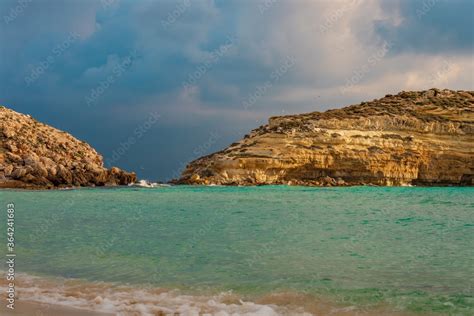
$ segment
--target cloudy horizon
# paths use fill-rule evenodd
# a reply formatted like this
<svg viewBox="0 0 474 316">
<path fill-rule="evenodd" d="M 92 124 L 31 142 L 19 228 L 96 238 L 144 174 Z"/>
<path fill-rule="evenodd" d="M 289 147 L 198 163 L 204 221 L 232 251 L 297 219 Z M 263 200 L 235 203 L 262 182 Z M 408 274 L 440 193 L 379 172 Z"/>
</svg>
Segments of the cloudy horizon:
<svg viewBox="0 0 474 316">
<path fill-rule="evenodd" d="M 26 0 L 8 0 L 0 2 L 1 22 L 1 104 L 65 131 L 90 144 L 102 154 L 106 163 L 137 172 L 139 178 L 166 180 L 177 176 L 186 163 L 200 156 L 221 149 L 267 121 L 270 116 L 326 110 L 373 99 L 404 90 L 425 90 L 433 87 L 460 90 L 474 90 L 473 29 L 474 2 L 467 0 L 441 0 L 405 1 L 401 0 L 295 1 L 273 0 L 251 1 L 188 0 L 168 1 L 86 0 L 82 1 Z"/>
</svg>

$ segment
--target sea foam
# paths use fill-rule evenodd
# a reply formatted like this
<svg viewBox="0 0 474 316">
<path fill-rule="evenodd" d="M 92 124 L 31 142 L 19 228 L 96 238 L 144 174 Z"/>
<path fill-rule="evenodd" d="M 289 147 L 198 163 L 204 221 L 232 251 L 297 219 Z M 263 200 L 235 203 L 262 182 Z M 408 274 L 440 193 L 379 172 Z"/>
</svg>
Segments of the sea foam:
<svg viewBox="0 0 474 316">
<path fill-rule="evenodd" d="M 48 278 L 38 277 L 22 273 L 17 275 L 16 288 L 22 301 L 28 301 L 99 312 L 110 313 L 117 315 L 176 315 L 215 315 L 222 316 L 233 315 L 262 316 L 285 315 L 312 315 L 298 310 L 289 310 L 288 308 L 271 304 L 259 304 L 243 300 L 231 292 L 225 292 L 214 295 L 192 295 L 184 294 L 177 290 L 148 287 L 135 287 L 102 282 L 88 282 L 76 279 Z M 5 291 L 6 284 L 1 284 L 2 291 Z"/>
</svg>

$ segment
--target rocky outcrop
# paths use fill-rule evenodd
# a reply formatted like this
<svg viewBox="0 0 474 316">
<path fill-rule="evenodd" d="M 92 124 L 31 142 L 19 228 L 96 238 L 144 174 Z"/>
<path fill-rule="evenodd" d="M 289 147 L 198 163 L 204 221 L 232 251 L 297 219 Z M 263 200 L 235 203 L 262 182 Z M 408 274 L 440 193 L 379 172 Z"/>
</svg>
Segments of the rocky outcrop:
<svg viewBox="0 0 474 316">
<path fill-rule="evenodd" d="M 75 138 L 69 134 L 37 121 L 30 116 L 21 114 L 4 107 L 0 107 L 0 188 L 47 188 L 77 186 L 125 185 L 136 181 L 135 173 L 129 173 L 115 167 L 108 169 L 104 168 L 102 157 L 91 147 L 86 143 Z"/>
<path fill-rule="evenodd" d="M 474 185 L 474 91 L 430 90 L 417 92 L 402 92 L 396 95 L 387 95 L 383 98 L 321 113 L 317 112 L 298 115 L 271 117 L 268 124 L 255 129 L 241 140 L 218 152 L 191 162 L 186 168 L 177 183 L 192 184 L 252 185 L 265 184 L 342 185 Z"/>
</svg>

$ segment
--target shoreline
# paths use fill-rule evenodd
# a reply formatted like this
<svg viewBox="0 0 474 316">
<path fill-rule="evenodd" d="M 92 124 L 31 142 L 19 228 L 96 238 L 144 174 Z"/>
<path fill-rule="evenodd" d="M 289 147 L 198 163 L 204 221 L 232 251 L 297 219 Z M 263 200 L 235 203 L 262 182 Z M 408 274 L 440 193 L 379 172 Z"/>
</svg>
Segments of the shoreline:
<svg viewBox="0 0 474 316">
<path fill-rule="evenodd" d="M 289 300 L 295 300 L 302 305 L 304 310 L 279 310 L 275 311 L 272 307 L 280 306 L 270 302 L 266 306 L 263 302 L 270 300 L 270 296 L 266 298 L 262 298 L 263 307 L 260 311 L 250 312 L 251 315 L 256 315 L 260 312 L 264 315 L 276 316 L 279 315 L 300 315 L 304 316 L 319 315 L 348 316 L 377 316 L 381 315 L 402 316 L 428 316 L 432 314 L 422 312 L 418 313 L 395 311 L 384 308 L 374 308 L 370 310 L 360 310 L 352 306 L 336 308 L 325 302 L 315 302 L 311 304 L 303 301 L 297 297 L 280 298 L 277 296 L 272 299 L 280 304 L 289 304 Z M 23 301 L 17 300 L 15 304 L 15 309 L 11 310 L 3 306 L 0 310 L 1 315 L 8 316 L 108 316 L 121 315 L 123 312 L 113 312 L 109 313 L 82 308 L 69 307 L 64 305 L 27 300 Z M 135 314 L 140 311 L 131 314 L 136 315 L 169 315 L 182 314 L 179 310 L 172 312 L 158 311 L 151 314 Z M 203 314 L 202 312 L 196 313 L 189 312 L 189 315 L 199 315 Z M 224 312 L 224 315 L 229 315 L 229 313 Z M 215 315 L 213 311 L 210 315 Z"/>
<path fill-rule="evenodd" d="M 205 314 L 240 315 L 298 315 L 302 316 L 317 315 L 352 316 L 352 315 L 369 316 L 384 315 L 401 316 L 430 315 L 430 313 L 422 312 L 401 311 L 387 304 L 381 303 L 366 306 L 360 305 L 335 303 L 334 297 L 329 296 L 290 291 L 262 293 L 254 297 L 246 297 L 232 291 L 215 293 L 198 292 L 191 294 L 178 289 L 171 289 L 152 286 L 123 284 L 46 276 L 36 276 L 20 272 L 17 279 L 17 296 L 14 310 L 7 309 L 4 303 L 0 310 L 0 314 L 8 316 L 86 316 L 135 315 L 172 315 L 176 314 L 197 315 Z M 0 287 L 4 288 L 1 282 Z"/>
<path fill-rule="evenodd" d="M 19 299 L 15 303 L 15 309 L 13 310 L 7 308 L 3 305 L 0 311 L 1 314 L 7 316 L 52 316 L 62 316 L 66 315 L 71 316 L 112 316 L 116 314 L 112 313 L 106 313 L 84 309 L 75 308 L 69 307 L 63 305 L 40 302 L 27 300 L 23 301 Z"/>
<path fill-rule="evenodd" d="M 30 186 L 26 185 L 22 186 L 5 186 L 5 183 L 0 183 L 0 191 L 18 190 L 21 191 L 30 191 L 34 192 L 39 191 L 65 191 L 81 189 L 93 189 L 97 188 L 102 189 L 131 188 L 154 188 L 178 186 L 205 187 L 262 187 L 266 186 L 299 187 L 326 188 L 337 188 L 360 187 L 381 187 L 388 188 L 411 187 L 426 188 L 469 187 L 474 187 L 474 185 L 447 184 L 439 184 L 434 185 L 418 184 L 388 185 L 382 185 L 369 183 L 365 184 L 323 185 L 317 185 L 309 183 L 269 183 L 247 184 L 216 184 L 212 183 L 208 184 L 190 183 L 175 183 L 171 181 L 164 183 L 158 182 L 159 185 L 153 186 L 148 186 L 136 184 L 107 186 L 83 186 L 61 187 L 52 187 Z"/>
</svg>

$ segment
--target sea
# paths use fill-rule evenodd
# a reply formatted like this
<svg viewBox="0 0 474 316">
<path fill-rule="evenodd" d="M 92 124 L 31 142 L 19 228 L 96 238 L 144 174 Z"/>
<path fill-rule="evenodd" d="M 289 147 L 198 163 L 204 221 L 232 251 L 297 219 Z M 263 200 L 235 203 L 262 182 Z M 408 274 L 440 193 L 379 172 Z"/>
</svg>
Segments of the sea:
<svg viewBox="0 0 474 316">
<path fill-rule="evenodd" d="M 213 186 L 157 186 L 147 187 L 88 188 L 44 191 L 0 190 L 2 228 L 3 276 L 8 272 L 7 258 L 9 253 L 15 254 L 15 283 L 17 299 L 122 315 L 474 315 L 474 187 L 328 187 L 324 188 L 288 186 L 227 187 Z M 14 249 L 7 249 L 7 204 L 14 204 Z M 7 284 L 5 278 L 0 283 L 5 294 Z"/>
</svg>

